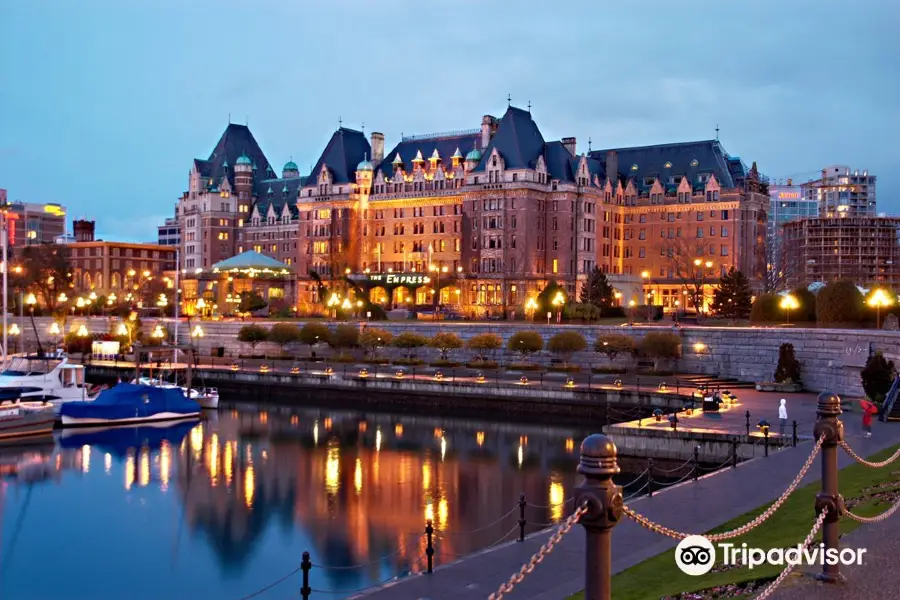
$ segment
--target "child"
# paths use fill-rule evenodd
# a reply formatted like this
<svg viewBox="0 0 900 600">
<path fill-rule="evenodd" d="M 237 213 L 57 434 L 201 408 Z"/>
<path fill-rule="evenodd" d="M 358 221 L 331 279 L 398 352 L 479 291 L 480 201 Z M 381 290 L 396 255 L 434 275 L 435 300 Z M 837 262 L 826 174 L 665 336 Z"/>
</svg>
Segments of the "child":
<svg viewBox="0 0 900 600">
<path fill-rule="evenodd" d="M 863 425 L 864 436 L 868 438 L 872 435 L 871 431 L 872 427 L 872 418 L 873 412 L 864 406 L 863 409 L 862 427 Z"/>
</svg>

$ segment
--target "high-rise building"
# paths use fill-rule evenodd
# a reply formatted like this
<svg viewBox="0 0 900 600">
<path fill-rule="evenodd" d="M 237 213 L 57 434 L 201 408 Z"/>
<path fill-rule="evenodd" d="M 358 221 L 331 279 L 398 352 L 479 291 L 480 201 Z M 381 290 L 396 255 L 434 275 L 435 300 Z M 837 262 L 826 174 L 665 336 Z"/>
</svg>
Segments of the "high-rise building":
<svg viewBox="0 0 900 600">
<path fill-rule="evenodd" d="M 717 140 L 583 152 L 578 154 L 575 136 L 547 142 L 528 111 L 509 106 L 502 118 L 485 115 L 477 129 L 404 137 L 386 154 L 384 135 L 341 127 L 333 133 L 308 177 L 301 177 L 296 165 L 289 161 L 278 178 L 247 127 L 230 124 L 207 160 L 194 160 L 187 191 L 179 202 L 176 217 L 181 226 L 182 269 L 203 271 L 222 259 L 252 249 L 292 266 L 297 276 L 297 303 L 318 303 L 321 280 L 342 281 L 348 274 L 370 297 L 387 305 L 457 305 L 473 313 L 520 311 L 550 282 L 556 281 L 575 298 L 596 266 L 608 274 L 622 304 L 651 302 L 670 307 L 683 306 L 684 289 L 697 275 L 694 264 L 702 264 L 701 276 L 708 284 L 732 267 L 739 268 L 760 288 L 765 274 L 766 215 L 769 202 L 766 178 L 726 151 Z"/>
<path fill-rule="evenodd" d="M 803 219 L 783 224 L 783 263 L 785 267 L 785 279 L 788 287 L 804 286 L 816 282 L 826 283 L 846 279 L 865 287 L 875 284 L 900 287 L 900 218 L 867 216 L 847 217 L 822 217 Z"/>
<path fill-rule="evenodd" d="M 55 203 L 42 204 L 14 201 L 8 204 L 9 211 L 7 217 L 9 224 L 9 246 L 12 248 L 53 242 L 55 238 L 65 233 L 65 226 L 66 212 L 64 207 Z M 7 204 L 7 191 L 0 188 L 0 204 Z"/>
<path fill-rule="evenodd" d="M 767 266 L 770 283 L 776 288 L 781 287 L 785 277 L 785 270 L 782 262 L 783 256 L 782 240 L 784 224 L 806 218 L 818 217 L 819 205 L 818 201 L 805 198 L 802 187 L 794 184 L 790 178 L 785 183 L 780 182 L 769 186 L 769 207 L 767 229 Z"/>
<path fill-rule="evenodd" d="M 819 210 L 818 216 L 825 218 L 840 217 L 874 216 L 876 212 L 876 176 L 868 174 L 867 170 L 862 171 L 842 165 L 833 165 L 822 169 L 821 177 L 817 180 L 811 180 L 801 185 L 803 199 L 818 202 Z"/>
<path fill-rule="evenodd" d="M 178 219 L 173 217 L 166 218 L 163 224 L 158 226 L 158 245 L 173 246 L 179 247 L 181 242 L 180 227 Z"/>
</svg>

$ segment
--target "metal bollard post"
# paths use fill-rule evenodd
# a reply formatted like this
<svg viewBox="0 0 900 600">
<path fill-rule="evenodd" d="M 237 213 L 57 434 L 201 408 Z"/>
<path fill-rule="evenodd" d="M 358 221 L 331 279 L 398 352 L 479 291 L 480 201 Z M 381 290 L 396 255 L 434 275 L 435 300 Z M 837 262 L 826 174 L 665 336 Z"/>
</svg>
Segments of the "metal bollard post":
<svg viewBox="0 0 900 600">
<path fill-rule="evenodd" d="M 838 416 L 842 414 L 839 397 L 835 393 L 823 392 L 817 398 L 817 419 L 814 429 L 814 435 L 817 439 L 825 435 L 821 450 L 822 478 L 822 488 L 815 501 L 816 514 L 827 508 L 828 512 L 824 520 L 822 539 L 828 554 L 839 553 L 840 517 L 845 508 L 843 497 L 839 492 L 838 479 L 838 445 L 844 438 L 843 425 Z M 840 583 L 846 580 L 841 573 L 838 561 L 833 564 L 824 563 L 822 572 L 817 576 L 818 580 L 828 583 Z"/>
<path fill-rule="evenodd" d="M 614 484 L 611 478 L 621 472 L 617 460 L 617 449 L 611 438 L 600 434 L 589 435 L 582 443 L 580 461 L 577 472 L 585 477 L 575 494 L 575 509 L 586 503 L 589 510 L 579 519 L 586 531 L 585 574 L 584 600 L 611 600 L 611 539 L 612 529 L 620 519 L 623 505 L 622 488 Z"/>
<path fill-rule="evenodd" d="M 749 437 L 750 433 L 750 412 L 748 409 L 745 414 L 746 424 L 746 433 Z"/>
<path fill-rule="evenodd" d="M 433 534 L 434 530 L 431 519 L 426 522 L 425 530 L 427 541 L 426 551 L 427 561 L 427 574 L 433 574 L 433 558 L 434 554 L 433 541 Z"/>
<path fill-rule="evenodd" d="M 792 446 L 796 448 L 798 441 L 798 432 L 797 434 L 798 425 L 796 420 L 794 420 L 792 425 L 793 429 L 792 438 Z"/>
<path fill-rule="evenodd" d="M 653 459 L 649 457 L 648 462 L 648 497 L 652 497 L 653 493 Z"/>
<path fill-rule="evenodd" d="M 693 450 L 693 481 L 697 481 L 699 472 L 699 446 L 695 446 Z"/>
<path fill-rule="evenodd" d="M 738 463 L 738 455 L 737 450 L 738 444 L 737 440 L 732 440 L 732 468 L 736 468 Z"/>
<path fill-rule="evenodd" d="M 302 600 L 308 600 L 311 593 L 311 589 L 309 583 L 309 572 L 312 566 L 309 552 L 303 552 L 301 564 L 302 578 L 302 585 L 300 593 Z"/>
<path fill-rule="evenodd" d="M 525 493 L 521 493 L 519 498 L 519 502 L 520 516 L 518 523 L 519 527 L 519 537 L 518 542 L 525 542 L 525 531 L 526 521 L 525 516 L 526 500 Z"/>
<path fill-rule="evenodd" d="M 768 428 L 764 428 L 764 456 L 768 458 L 769 452 L 769 433 Z"/>
</svg>

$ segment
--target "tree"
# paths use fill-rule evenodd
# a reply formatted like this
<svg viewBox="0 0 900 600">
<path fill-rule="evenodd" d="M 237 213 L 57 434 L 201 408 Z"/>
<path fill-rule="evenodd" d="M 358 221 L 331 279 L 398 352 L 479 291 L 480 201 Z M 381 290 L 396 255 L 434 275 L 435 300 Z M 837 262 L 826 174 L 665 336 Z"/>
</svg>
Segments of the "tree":
<svg viewBox="0 0 900 600">
<path fill-rule="evenodd" d="M 580 333 L 576 331 L 563 331 L 552 336 L 548 342 L 547 347 L 549 351 L 562 357 L 564 365 L 566 367 L 568 362 L 575 353 L 583 351 L 587 348 L 587 343 L 585 337 Z"/>
<path fill-rule="evenodd" d="M 612 287 L 608 282 L 606 275 L 599 267 L 594 267 L 590 274 L 586 283 L 582 288 L 579 299 L 580 303 L 594 305 L 602 311 L 611 306 L 613 301 L 614 291 Z"/>
<path fill-rule="evenodd" d="M 359 331 L 356 326 L 348 324 L 339 324 L 326 341 L 335 349 L 346 349 L 353 348 L 359 345 Z"/>
<path fill-rule="evenodd" d="M 847 323 L 854 323 L 859 321 L 863 310 L 863 296 L 853 282 L 845 280 L 828 284 L 818 292 L 816 299 L 816 314 L 818 322 L 824 324 Z"/>
<path fill-rule="evenodd" d="M 428 338 L 419 334 L 412 332 L 404 332 L 395 337 L 390 343 L 394 347 L 400 349 L 407 360 L 413 361 L 416 351 L 428 345 Z"/>
<path fill-rule="evenodd" d="M 238 306 L 238 313 L 253 313 L 266 307 L 267 304 L 260 294 L 254 291 L 245 291 L 240 293 L 240 302 Z"/>
<path fill-rule="evenodd" d="M 448 360 L 450 351 L 459 349 L 463 347 L 463 342 L 459 336 L 454 333 L 446 332 L 438 333 L 429 340 L 429 346 L 440 351 L 440 359 L 444 361 Z"/>
<path fill-rule="evenodd" d="M 474 336 L 467 341 L 466 348 L 475 353 L 478 360 L 482 362 L 487 362 L 490 353 L 500 349 L 502 346 L 502 340 L 498 335 L 491 333 L 487 333 Z"/>
<path fill-rule="evenodd" d="M 520 355 L 523 360 L 533 354 L 542 351 L 544 344 L 543 339 L 540 334 L 534 331 L 518 331 L 512 335 L 508 341 L 507 346 L 508 350 L 512 351 Z"/>
<path fill-rule="evenodd" d="M 705 246 L 701 240 L 690 241 L 686 238 L 675 237 L 660 243 L 657 247 L 661 255 L 666 257 L 665 261 L 672 272 L 672 276 L 679 281 L 686 292 L 697 312 L 698 319 L 701 313 L 700 309 L 704 303 L 704 288 L 712 283 L 714 278 L 714 266 L 711 261 L 704 258 Z"/>
<path fill-rule="evenodd" d="M 568 295 L 565 289 L 557 282 L 549 282 L 536 298 L 536 302 L 538 306 L 537 312 L 541 314 L 552 311 L 556 312 L 556 308 L 553 304 L 554 299 L 561 295 L 565 302 L 568 302 Z"/>
<path fill-rule="evenodd" d="M 862 386 L 868 398 L 879 403 L 883 402 L 891 388 L 893 381 L 897 376 L 897 372 L 893 361 L 887 360 L 880 351 L 876 351 L 873 355 L 869 357 L 861 373 Z"/>
<path fill-rule="evenodd" d="M 258 344 L 267 340 L 269 331 L 257 324 L 249 324 L 243 326 L 238 332 L 237 339 L 241 342 L 249 344 L 251 349 L 251 354 L 255 354 L 255 349 Z"/>
<path fill-rule="evenodd" d="M 751 310 L 752 291 L 749 279 L 741 272 L 731 267 L 727 273 L 720 278 L 718 288 L 714 290 L 714 296 L 712 310 L 721 316 L 734 320 L 749 317 Z"/>
<path fill-rule="evenodd" d="M 285 347 L 289 344 L 300 340 L 301 330 L 295 325 L 291 323 L 276 323 L 271 328 L 268 334 L 268 340 L 278 345 L 283 355 L 285 351 Z"/>
<path fill-rule="evenodd" d="M 658 369 L 659 363 L 662 360 L 676 359 L 681 357 L 681 340 L 679 336 L 671 332 L 650 332 L 643 337 L 638 345 L 640 353 L 645 356 L 654 360 L 654 369 Z"/>
<path fill-rule="evenodd" d="M 756 323 L 777 322 L 782 318 L 780 304 L 780 297 L 774 294 L 767 294 L 758 295 L 752 304 L 750 314 L 750 319 L 751 323 Z"/>
<path fill-rule="evenodd" d="M 371 354 L 374 359 L 379 349 L 391 343 L 393 336 L 386 330 L 378 328 L 367 328 L 363 333 L 359 335 L 359 344 L 366 352 Z"/>
<path fill-rule="evenodd" d="M 19 258 L 23 262 L 20 274 L 10 270 L 11 279 L 10 286 L 24 290 L 31 290 L 41 299 L 41 304 L 52 312 L 56 307 L 60 293 L 69 291 L 71 272 L 66 248 L 56 244 L 42 244 L 22 247 Z"/>
<path fill-rule="evenodd" d="M 789 293 L 798 301 L 799 308 L 792 310 L 792 316 L 796 321 L 803 322 L 816 322 L 816 295 L 810 291 L 805 287 L 799 287 Z"/>
<path fill-rule="evenodd" d="M 795 383 L 799 384 L 801 381 L 801 366 L 798 360 L 796 359 L 793 345 L 789 343 L 782 343 L 779 349 L 779 356 L 774 378 L 777 383 Z"/>
<path fill-rule="evenodd" d="M 614 361 L 617 356 L 621 354 L 634 354 L 636 347 L 634 339 L 630 336 L 622 334 L 606 334 L 608 335 L 599 336 L 595 342 L 594 347 L 595 351 L 606 355 L 610 361 Z"/>
<path fill-rule="evenodd" d="M 329 343 L 332 334 L 328 326 L 320 322 L 306 322 L 299 331 L 299 341 L 304 344 L 310 346 L 310 352 L 312 352 L 312 347 L 318 343 L 322 342 Z M 355 336 L 359 336 L 356 332 L 356 328 L 352 327 Z"/>
</svg>

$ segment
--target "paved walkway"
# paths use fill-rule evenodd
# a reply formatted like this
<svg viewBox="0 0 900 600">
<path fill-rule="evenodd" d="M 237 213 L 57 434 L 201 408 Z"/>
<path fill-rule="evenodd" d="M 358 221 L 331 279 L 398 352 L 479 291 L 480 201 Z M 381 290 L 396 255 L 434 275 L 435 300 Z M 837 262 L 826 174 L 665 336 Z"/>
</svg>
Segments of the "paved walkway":
<svg viewBox="0 0 900 600">
<path fill-rule="evenodd" d="M 810 452 L 813 443 L 807 442 L 781 451 L 705 477 L 696 482 L 685 482 L 651 498 L 642 497 L 628 504 L 654 521 L 684 532 L 705 532 L 777 498 L 796 475 Z M 484 600 L 525 563 L 547 539 L 550 532 L 532 535 L 523 543 L 511 543 L 445 566 L 439 566 L 433 575 L 414 576 L 365 594 L 366 600 Z M 584 534 L 581 526 L 576 526 L 557 547 L 511 594 L 504 596 L 510 600 L 561 600 L 583 588 L 584 572 Z M 613 536 L 613 571 L 618 572 L 674 547 L 677 541 L 653 533 L 626 519 L 615 528 Z M 900 427 L 889 425 L 877 427 L 872 439 L 857 436 L 852 425 L 848 424 L 848 441 L 860 455 L 866 456 L 900 442 Z M 818 458 L 804 480 L 804 484 L 818 481 L 821 467 Z M 840 467 L 847 466 L 853 462 L 845 453 L 840 452 Z"/>
</svg>

